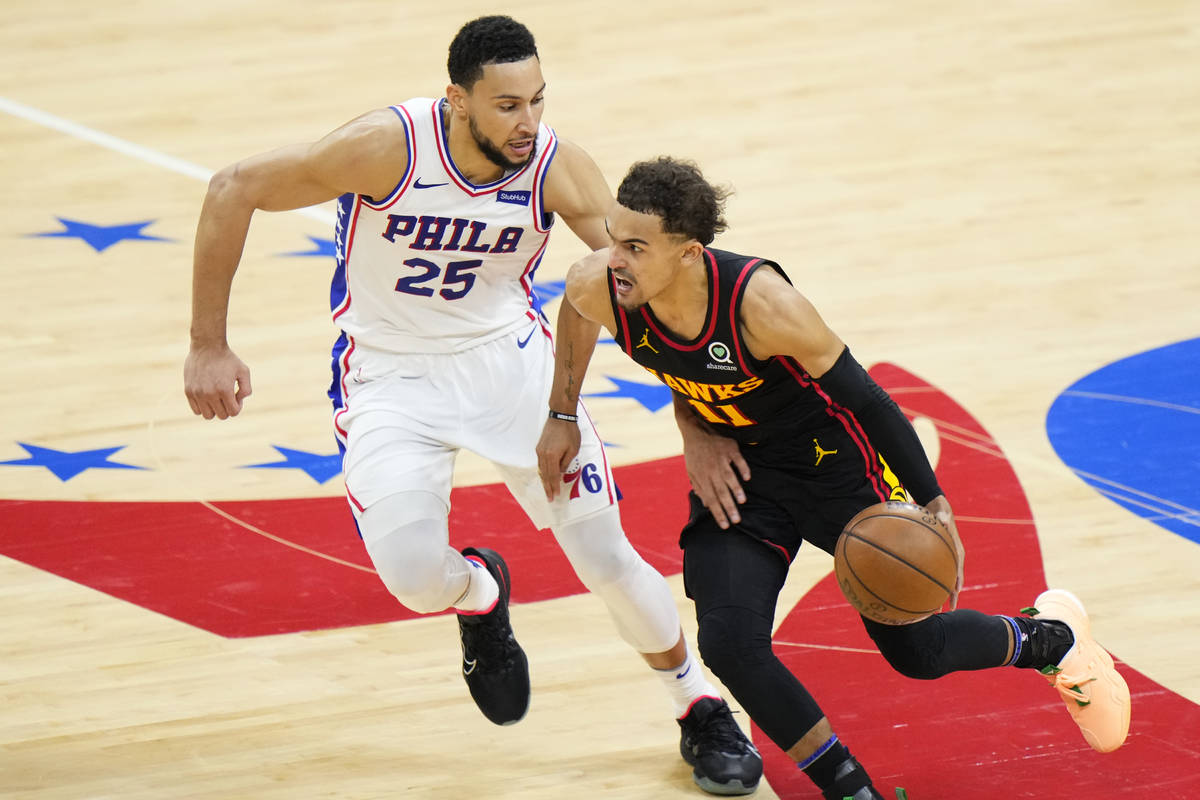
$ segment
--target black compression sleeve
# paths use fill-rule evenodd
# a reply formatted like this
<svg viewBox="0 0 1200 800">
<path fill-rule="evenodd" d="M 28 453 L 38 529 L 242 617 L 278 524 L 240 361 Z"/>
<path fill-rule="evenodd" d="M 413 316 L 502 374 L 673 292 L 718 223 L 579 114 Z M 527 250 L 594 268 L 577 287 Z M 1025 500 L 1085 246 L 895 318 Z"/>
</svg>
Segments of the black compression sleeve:
<svg viewBox="0 0 1200 800">
<path fill-rule="evenodd" d="M 873 380 L 851 354 L 847 346 L 842 352 L 834 365 L 816 381 L 834 402 L 852 412 L 858 420 L 873 445 L 884 457 L 901 482 L 917 503 L 926 504 L 943 493 L 914 428 L 887 392 Z"/>
</svg>

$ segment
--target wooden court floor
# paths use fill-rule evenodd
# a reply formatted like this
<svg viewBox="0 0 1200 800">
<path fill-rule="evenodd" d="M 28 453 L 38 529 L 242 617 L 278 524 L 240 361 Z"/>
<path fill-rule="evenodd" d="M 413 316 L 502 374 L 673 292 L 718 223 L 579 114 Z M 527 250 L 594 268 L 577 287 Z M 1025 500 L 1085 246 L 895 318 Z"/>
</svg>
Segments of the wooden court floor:
<svg viewBox="0 0 1200 800">
<path fill-rule="evenodd" d="M 1200 703 L 1200 545 L 1105 498 L 1062 461 L 1047 435 L 1047 411 L 1066 388 L 1110 363 L 1200 336 L 1200 5 L 1179 1 L 751 3 L 516 2 L 503 7 L 536 33 L 548 84 L 546 122 L 590 151 L 614 187 L 632 161 L 662 153 L 691 158 L 734 191 L 721 247 L 777 259 L 864 363 L 896 363 L 954 399 L 991 435 L 1013 469 L 1035 521 L 1046 580 L 1082 596 L 1104 645 L 1185 705 Z M 444 90 L 446 46 L 461 23 L 497 7 L 474 2 L 209 3 L 51 0 L 0 4 L 0 244 L 0 501 L 6 506 L 0 544 L 57 543 L 67 563 L 100 547 L 85 508 L 145 502 L 145 539 L 172 504 L 339 497 L 341 479 L 297 469 L 241 469 L 281 458 L 272 443 L 316 455 L 333 452 L 325 390 L 335 330 L 328 314 L 330 207 L 256 216 L 234 289 L 229 340 L 253 371 L 255 392 L 241 418 L 216 424 L 192 416 L 181 391 L 190 299 L 191 242 L 208 174 L 233 160 L 286 143 L 311 140 L 368 109 Z M 575 595 L 522 604 L 514 613 L 535 669 L 533 712 L 517 727 L 497 729 L 480 718 L 457 674 L 456 626 L 446 616 L 230 639 L 116 598 L 121 595 L 0 555 L 0 796 L 15 798 L 240 798 L 513 797 L 696 798 L 665 697 L 592 597 Z M 612 348 L 599 347 L 589 385 L 589 406 L 618 466 L 650 462 L 679 454 L 669 409 L 653 410 L 609 379 L 640 380 L 639 370 Z M 832 568 L 827 557 L 802 553 L 780 603 L 779 620 Z M 550 288 L 583 249 L 563 226 L 537 277 Z M 458 486 L 493 483 L 491 467 L 466 453 L 459 459 Z M 1196 414 L 1200 406 L 1200 363 L 1184 363 L 1176 376 Z M 695 625 L 678 573 L 669 577 L 689 636 Z M 763 783 L 757 798 L 815 796 Z"/>
</svg>

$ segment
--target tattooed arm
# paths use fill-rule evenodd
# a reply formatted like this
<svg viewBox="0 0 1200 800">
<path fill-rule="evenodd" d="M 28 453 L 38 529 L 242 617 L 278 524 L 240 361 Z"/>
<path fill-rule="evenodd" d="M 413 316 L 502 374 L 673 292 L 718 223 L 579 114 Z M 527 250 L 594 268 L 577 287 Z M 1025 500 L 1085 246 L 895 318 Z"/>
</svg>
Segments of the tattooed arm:
<svg viewBox="0 0 1200 800">
<path fill-rule="evenodd" d="M 602 325 L 612 330 L 616 324 L 606 290 L 608 250 L 599 250 L 591 254 L 575 264 L 568 273 L 564 297 L 558 312 L 554 378 L 549 400 L 550 417 L 546 421 L 537 449 L 540 474 L 547 498 L 552 500 L 562 483 L 560 476 L 577 454 L 580 446 L 580 434 L 578 423 L 569 417 L 577 416 L 580 391 Z"/>
</svg>

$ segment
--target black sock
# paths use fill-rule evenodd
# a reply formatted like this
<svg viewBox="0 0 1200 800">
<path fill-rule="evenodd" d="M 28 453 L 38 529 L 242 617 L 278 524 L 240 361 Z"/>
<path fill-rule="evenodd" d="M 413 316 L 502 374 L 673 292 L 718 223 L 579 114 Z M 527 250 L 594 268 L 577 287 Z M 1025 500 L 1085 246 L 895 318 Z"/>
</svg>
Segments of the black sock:
<svg viewBox="0 0 1200 800">
<path fill-rule="evenodd" d="M 1019 636 L 1014 643 L 1014 658 L 1012 663 L 1015 667 L 1042 669 L 1048 666 L 1058 664 L 1074 644 L 1074 635 L 1065 623 L 1055 620 L 1040 620 L 1022 617 L 1009 617 L 1017 629 L 1013 632 Z"/>
<path fill-rule="evenodd" d="M 851 755 L 847 748 L 841 744 L 835 735 L 818 749 L 814 756 L 798 765 L 822 792 L 824 797 L 836 800 L 855 795 L 860 789 L 871 786 L 870 779 L 866 772 Z"/>
</svg>

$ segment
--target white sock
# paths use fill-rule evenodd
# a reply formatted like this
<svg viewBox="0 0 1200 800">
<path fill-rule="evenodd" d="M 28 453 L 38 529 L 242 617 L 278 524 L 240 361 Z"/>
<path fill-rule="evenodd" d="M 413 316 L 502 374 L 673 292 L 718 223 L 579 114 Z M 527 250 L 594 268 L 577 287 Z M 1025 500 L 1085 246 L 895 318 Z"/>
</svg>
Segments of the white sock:
<svg viewBox="0 0 1200 800">
<path fill-rule="evenodd" d="M 469 614 L 484 614 L 490 612 L 494 607 L 499 597 L 499 586 L 486 567 L 483 562 L 473 557 L 466 557 L 465 560 L 471 568 L 468 572 L 468 585 L 462 596 L 455 602 L 453 607 L 460 613 Z"/>
<path fill-rule="evenodd" d="M 665 685 L 673 703 L 676 719 L 683 718 L 698 699 L 706 696 L 721 699 L 721 693 L 706 677 L 699 663 L 694 657 L 689 645 L 685 661 L 676 668 L 668 670 L 655 670 Z"/>
</svg>

